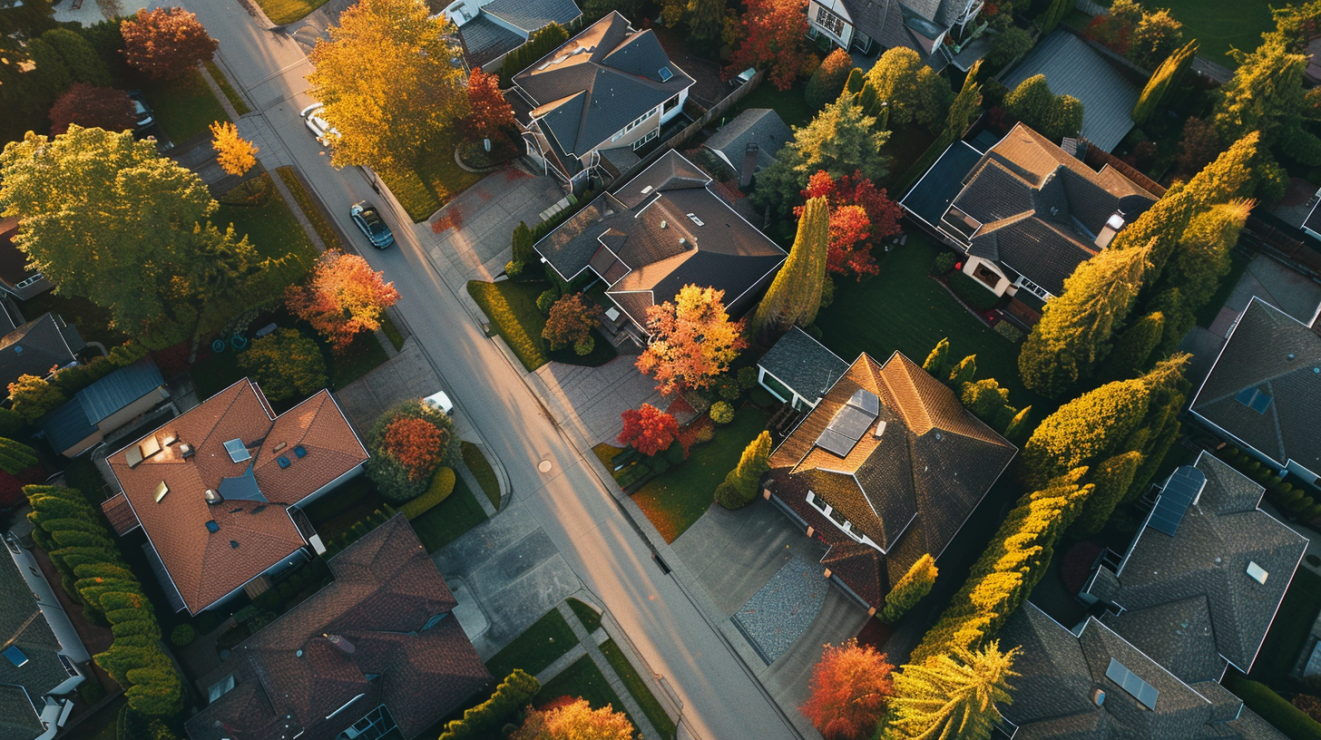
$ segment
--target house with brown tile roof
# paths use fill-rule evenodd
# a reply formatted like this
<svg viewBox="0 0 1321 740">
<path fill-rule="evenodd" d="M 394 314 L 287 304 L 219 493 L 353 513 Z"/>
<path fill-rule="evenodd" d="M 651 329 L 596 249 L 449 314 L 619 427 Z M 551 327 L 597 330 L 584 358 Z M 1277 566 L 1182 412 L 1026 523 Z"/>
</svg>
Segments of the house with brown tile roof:
<svg viewBox="0 0 1321 740">
<path fill-rule="evenodd" d="M 147 552 L 174 609 L 196 614 L 232 596 L 254 579 L 289 567 L 307 558 L 309 544 L 318 554 L 325 549 L 298 507 L 309 503 L 362 471 L 368 452 L 329 391 L 323 390 L 277 417 L 256 383 L 245 378 L 106 458 L 121 491 L 102 506 L 121 536 L 141 526 L 148 540 Z"/>
<path fill-rule="evenodd" d="M 403 515 L 397 515 L 327 561 L 335 581 L 237 646 L 222 668 L 207 676 L 202 684 L 211 686 L 211 704 L 185 723 L 191 740 L 273 740 L 277 738 L 328 740 L 343 738 L 415 737 L 454 710 L 492 679 L 451 610 L 458 603 Z"/>
<path fill-rule="evenodd" d="M 772 454 L 764 494 L 801 526 L 828 545 L 825 575 L 874 611 L 882 608 L 891 586 L 925 553 L 939 558 L 1018 450 L 965 409 L 952 391 L 898 351 L 882 365 L 864 352 Z"/>
</svg>

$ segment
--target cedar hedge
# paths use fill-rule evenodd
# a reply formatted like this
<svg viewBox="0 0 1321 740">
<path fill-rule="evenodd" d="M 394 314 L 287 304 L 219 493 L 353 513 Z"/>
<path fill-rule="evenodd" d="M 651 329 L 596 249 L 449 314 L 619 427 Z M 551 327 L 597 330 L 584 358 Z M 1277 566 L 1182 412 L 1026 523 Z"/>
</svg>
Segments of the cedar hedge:
<svg viewBox="0 0 1321 740">
<path fill-rule="evenodd" d="M 1225 678 L 1224 683 L 1228 689 L 1241 698 L 1246 706 L 1293 740 L 1321 740 L 1321 725 L 1264 684 L 1250 680 L 1235 671 L 1231 671 Z"/>
<path fill-rule="evenodd" d="M 447 467 L 441 467 L 435 472 L 427 492 L 403 505 L 400 510 L 409 521 L 415 519 L 447 499 L 454 489 L 456 484 L 456 475 L 454 469 Z"/>
<path fill-rule="evenodd" d="M 494 694 L 485 702 L 465 711 L 462 719 L 449 722 L 439 740 L 476 740 L 497 735 L 499 728 L 532 699 L 542 689 L 538 680 L 521 669 L 515 669 L 497 688 Z"/>
</svg>

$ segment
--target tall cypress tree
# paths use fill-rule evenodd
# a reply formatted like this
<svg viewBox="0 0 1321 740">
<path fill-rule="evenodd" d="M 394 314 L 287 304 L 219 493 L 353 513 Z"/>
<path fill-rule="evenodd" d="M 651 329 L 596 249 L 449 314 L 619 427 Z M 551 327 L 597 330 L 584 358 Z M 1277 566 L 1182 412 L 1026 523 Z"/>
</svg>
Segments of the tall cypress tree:
<svg viewBox="0 0 1321 740">
<path fill-rule="evenodd" d="M 813 323 L 820 305 L 827 261 L 829 232 L 829 211 L 826 198 L 820 197 L 808 200 L 799 221 L 797 235 L 788 257 L 757 308 L 752 325 L 755 335 L 764 342 L 796 325 L 807 326 Z"/>
<path fill-rule="evenodd" d="M 1152 114 L 1159 110 L 1170 91 L 1179 89 L 1185 79 L 1198 50 L 1199 43 L 1195 38 L 1166 58 L 1149 79 L 1143 89 L 1132 113 L 1133 121 L 1140 125 L 1146 122 Z"/>
<path fill-rule="evenodd" d="M 1134 376 L 1145 370 L 1151 357 L 1161 341 L 1166 321 L 1164 314 L 1159 311 L 1153 311 L 1140 319 L 1120 334 L 1119 338 L 1100 375 L 1108 380 L 1119 380 Z"/>
<path fill-rule="evenodd" d="M 1086 537 L 1096 534 L 1102 530 L 1116 507 L 1128 491 L 1139 467 L 1143 460 L 1143 455 L 1137 451 L 1130 451 L 1108 459 L 1097 465 L 1091 478 L 1095 486 L 1092 494 L 1086 502 L 1082 513 L 1074 525 L 1078 537 Z"/>
<path fill-rule="evenodd" d="M 1017 675 L 1011 668 L 1021 648 L 1015 647 L 1006 652 L 1000 652 L 998 641 L 993 641 L 983 650 L 954 649 L 951 653 L 937 656 L 922 664 L 907 664 L 894 678 L 895 694 L 892 700 L 893 720 L 889 728 L 894 738 L 981 740 L 989 738 L 999 719 L 996 704 L 1005 705 L 1012 703 L 1010 680 Z"/>
</svg>

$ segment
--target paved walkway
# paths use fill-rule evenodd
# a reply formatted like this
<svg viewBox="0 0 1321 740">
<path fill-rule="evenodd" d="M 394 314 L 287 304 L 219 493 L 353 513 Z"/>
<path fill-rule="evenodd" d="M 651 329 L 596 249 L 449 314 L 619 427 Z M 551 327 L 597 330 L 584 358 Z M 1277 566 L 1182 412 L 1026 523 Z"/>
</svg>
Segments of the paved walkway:
<svg viewBox="0 0 1321 740">
<path fill-rule="evenodd" d="M 655 729 L 599 647 L 609 638 L 604 628 L 600 628 L 590 636 L 583 625 L 566 602 L 562 602 L 556 607 L 568 623 L 585 651 L 605 677 L 607 682 L 619 698 L 624 707 L 616 707 L 627 711 L 643 738 L 661 738 Z M 642 671 L 638 671 L 639 675 L 647 675 Z"/>
</svg>

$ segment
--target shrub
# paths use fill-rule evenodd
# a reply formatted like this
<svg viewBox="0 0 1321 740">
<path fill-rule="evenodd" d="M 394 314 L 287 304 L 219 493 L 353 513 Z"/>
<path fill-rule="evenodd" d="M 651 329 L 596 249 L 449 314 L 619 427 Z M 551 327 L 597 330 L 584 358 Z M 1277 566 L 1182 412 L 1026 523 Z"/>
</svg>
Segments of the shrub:
<svg viewBox="0 0 1321 740">
<path fill-rule="evenodd" d="M 938 275 L 943 275 L 948 273 L 953 270 L 958 261 L 957 256 L 951 252 L 946 251 L 942 251 L 935 257 L 933 265 L 933 272 Z"/>
<path fill-rule="evenodd" d="M 716 389 L 719 396 L 726 401 L 733 402 L 737 401 L 742 395 L 742 389 L 737 379 L 728 376 L 720 378 L 716 382 Z"/>
<path fill-rule="evenodd" d="M 196 636 L 195 628 L 189 624 L 180 624 L 171 631 L 170 639 L 172 644 L 177 647 L 185 647 L 193 642 Z"/>
<path fill-rule="evenodd" d="M 499 728 L 534 697 L 541 689 L 540 683 L 521 669 L 515 669 L 498 687 L 489 699 L 475 707 L 465 710 L 462 720 L 449 721 L 439 740 L 464 740 L 482 738 L 494 735 Z"/>
<path fill-rule="evenodd" d="M 724 401 L 718 401 L 710 407 L 709 414 L 713 422 L 719 425 L 724 425 L 733 421 L 734 417 L 734 409 L 730 404 Z"/>
<path fill-rule="evenodd" d="M 549 310 L 549 316 L 542 332 L 542 337 L 553 351 L 568 345 L 577 345 L 590 338 L 592 329 L 598 326 L 601 309 L 581 293 L 569 293 L 554 301 Z M 540 309 L 544 294 L 538 298 L 538 308 Z M 591 351 L 589 344 L 587 351 L 577 353 L 583 356 Z"/>
<path fill-rule="evenodd" d="M 1021 343 L 1025 338 L 1023 332 L 1007 321 L 1002 320 L 995 324 L 994 329 L 997 333 L 1014 343 Z"/>
<path fill-rule="evenodd" d="M 536 301 L 536 307 L 542 314 L 548 316 L 557 300 L 560 298 L 560 290 L 556 287 L 552 287 L 539 295 Z"/>
<path fill-rule="evenodd" d="M 276 402 L 309 396 L 327 385 L 327 367 L 320 348 L 314 340 L 293 329 L 283 328 L 253 341 L 249 349 L 238 356 L 238 367 L 256 380 L 269 400 Z"/>
<path fill-rule="evenodd" d="M 574 351 L 577 356 L 587 356 L 593 352 L 595 344 L 595 340 L 593 336 L 589 335 L 581 338 L 574 343 Z"/>
<path fill-rule="evenodd" d="M 438 505 L 448 498 L 455 487 L 457 479 L 455 471 L 448 467 L 440 467 L 435 473 L 428 489 L 424 494 L 408 502 L 400 507 L 400 511 L 411 521 Z"/>
<path fill-rule="evenodd" d="M 753 367 L 745 367 L 738 370 L 737 375 L 737 381 L 740 388 L 746 391 L 757 387 L 758 383 L 758 370 Z"/>
<path fill-rule="evenodd" d="M 1287 701 L 1266 685 L 1248 679 L 1237 672 L 1231 671 L 1224 681 L 1225 686 L 1241 698 L 1246 706 L 1293 740 L 1314 740 L 1321 739 L 1321 724 Z"/>
<path fill-rule="evenodd" d="M 459 438 L 452 419 L 435 409 L 416 400 L 409 400 L 395 405 L 380 416 L 367 435 L 367 446 L 373 457 L 367 464 L 367 474 L 388 501 L 403 502 L 418 497 L 426 490 L 437 467 L 442 465 L 453 467 L 459 462 Z M 423 437 L 429 443 L 438 442 L 438 446 L 424 449 L 411 443 Z M 423 427 L 429 428 L 422 434 Z"/>
<path fill-rule="evenodd" d="M 853 66 L 851 57 L 843 49 L 835 48 L 812 73 L 805 89 L 805 99 L 809 107 L 819 110 L 839 97 Z"/>
<path fill-rule="evenodd" d="M 521 276 L 525 268 L 525 263 L 515 260 L 510 260 L 505 267 L 505 274 L 512 279 Z"/>
</svg>

